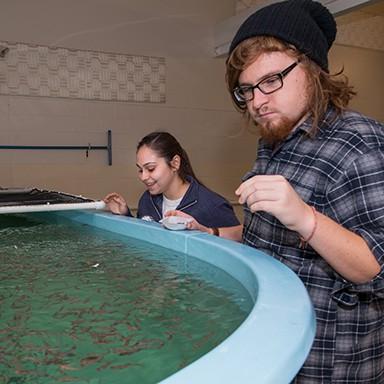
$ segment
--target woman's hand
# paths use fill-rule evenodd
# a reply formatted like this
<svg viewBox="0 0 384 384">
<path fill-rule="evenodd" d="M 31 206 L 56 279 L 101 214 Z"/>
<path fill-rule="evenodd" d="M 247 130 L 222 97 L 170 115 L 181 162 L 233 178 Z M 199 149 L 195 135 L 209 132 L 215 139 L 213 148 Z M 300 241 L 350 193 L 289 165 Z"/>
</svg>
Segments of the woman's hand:
<svg viewBox="0 0 384 384">
<path fill-rule="evenodd" d="M 199 223 L 195 218 L 190 215 L 178 210 L 172 210 L 165 213 L 165 216 L 178 216 L 187 218 L 191 219 L 190 221 L 186 223 L 186 229 L 193 230 L 197 230 L 211 234 L 212 234 L 212 229 L 208 227 L 206 227 Z"/>
<path fill-rule="evenodd" d="M 120 215 L 127 215 L 129 211 L 129 209 L 125 200 L 121 195 L 115 192 L 113 192 L 104 197 L 103 201 L 105 202 L 107 207 L 112 213 Z"/>
<path fill-rule="evenodd" d="M 224 238 L 240 242 L 242 238 L 242 230 L 243 226 L 241 225 L 227 227 L 213 228 L 207 227 L 201 224 L 195 219 L 190 215 L 178 210 L 171 211 L 165 212 L 165 216 L 179 216 L 191 219 L 191 221 L 186 224 L 186 228 L 192 230 L 197 230 L 208 233 L 212 235 L 216 235 Z"/>
</svg>

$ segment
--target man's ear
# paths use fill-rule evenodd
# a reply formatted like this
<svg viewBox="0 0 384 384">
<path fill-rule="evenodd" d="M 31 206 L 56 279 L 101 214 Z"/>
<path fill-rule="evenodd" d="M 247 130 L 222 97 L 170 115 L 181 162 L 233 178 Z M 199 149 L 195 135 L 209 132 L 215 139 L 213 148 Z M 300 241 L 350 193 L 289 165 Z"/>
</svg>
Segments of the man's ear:
<svg viewBox="0 0 384 384">
<path fill-rule="evenodd" d="M 173 170 L 178 171 L 180 168 L 181 163 L 181 159 L 179 155 L 175 155 L 172 159 L 171 162 L 171 166 Z"/>
</svg>

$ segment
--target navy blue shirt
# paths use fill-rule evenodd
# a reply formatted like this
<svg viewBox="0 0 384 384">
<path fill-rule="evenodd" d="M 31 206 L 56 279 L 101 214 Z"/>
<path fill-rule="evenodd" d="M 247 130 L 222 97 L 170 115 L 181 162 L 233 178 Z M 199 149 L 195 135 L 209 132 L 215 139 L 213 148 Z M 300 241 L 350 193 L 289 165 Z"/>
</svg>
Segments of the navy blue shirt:
<svg viewBox="0 0 384 384">
<path fill-rule="evenodd" d="M 190 186 L 176 209 L 184 212 L 192 216 L 201 224 L 208 227 L 224 227 L 235 226 L 240 224 L 230 203 L 223 197 L 200 184 L 194 178 L 188 178 Z M 152 195 L 146 190 L 139 200 L 137 217 L 142 218 L 148 216 L 157 222 L 163 218 L 162 208 L 163 198 L 162 194 L 156 195 Z"/>
</svg>

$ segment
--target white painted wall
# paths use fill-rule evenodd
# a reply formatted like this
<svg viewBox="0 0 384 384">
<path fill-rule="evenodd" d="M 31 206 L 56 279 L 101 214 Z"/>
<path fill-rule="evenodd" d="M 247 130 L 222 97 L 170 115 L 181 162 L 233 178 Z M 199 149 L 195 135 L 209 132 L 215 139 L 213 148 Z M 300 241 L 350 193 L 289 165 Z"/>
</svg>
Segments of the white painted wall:
<svg viewBox="0 0 384 384">
<path fill-rule="evenodd" d="M 111 102 L 0 95 L 0 144 L 16 145 L 106 145 L 106 130 L 111 129 L 113 133 L 113 166 L 107 166 L 107 155 L 105 151 L 91 152 L 87 159 L 84 152 L 54 151 L 0 151 L 0 185 L 4 187 L 33 186 L 100 198 L 110 191 L 122 192 L 132 207 L 136 206 L 138 198 L 144 189 L 138 180 L 135 162 L 135 147 L 140 138 L 154 130 L 167 130 L 176 135 L 188 152 L 197 175 L 210 187 L 232 200 L 241 177 L 255 158 L 256 137 L 243 129 L 241 119 L 232 106 L 224 85 L 224 59 L 215 59 L 213 53 L 213 25 L 233 12 L 233 1 L 225 0 L 168 1 L 96 0 L 37 1 L 20 0 L 6 3 L 0 16 L 0 40 L 101 51 L 166 57 L 166 104 Z"/>
<path fill-rule="evenodd" d="M 231 103 L 224 84 L 224 58 L 214 58 L 213 41 L 214 27 L 218 22 L 234 14 L 234 0 L 160 1 L 146 0 L 21 0 L 3 1 L 0 16 L 0 40 L 4 40 L 100 51 L 121 52 L 130 54 L 164 56 L 167 64 L 166 104 L 150 104 L 0 95 L 0 144 L 17 145 L 106 145 L 106 130 L 113 130 L 113 166 L 108 166 L 106 152 L 91 152 L 87 159 L 84 152 L 42 151 L 0 151 L 0 187 L 33 186 L 100 198 L 110 191 L 120 191 L 134 208 L 143 188 L 136 175 L 135 147 L 141 137 L 153 130 L 164 129 L 176 135 L 188 152 L 197 174 L 208 186 L 232 200 L 242 175 L 251 167 L 256 155 L 256 135 L 244 128 L 243 122 Z M 336 46 L 331 53 L 331 65 L 343 63 L 359 93 L 353 106 L 384 121 L 382 104 L 383 96 L 383 52 Z"/>
</svg>

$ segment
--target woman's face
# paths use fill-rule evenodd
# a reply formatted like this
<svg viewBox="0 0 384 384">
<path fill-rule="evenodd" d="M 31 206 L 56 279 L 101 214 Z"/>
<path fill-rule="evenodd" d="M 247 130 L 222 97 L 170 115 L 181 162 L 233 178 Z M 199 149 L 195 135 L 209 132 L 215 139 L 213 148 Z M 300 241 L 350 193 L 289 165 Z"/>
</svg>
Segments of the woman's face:
<svg viewBox="0 0 384 384">
<path fill-rule="evenodd" d="M 179 162 L 172 160 L 171 167 L 163 157 L 159 157 L 157 153 L 148 147 L 144 145 L 137 151 L 136 158 L 136 163 L 138 170 L 139 178 L 145 185 L 150 194 L 155 195 L 165 193 L 171 188 L 175 180 L 179 178 L 178 174 Z"/>
</svg>

